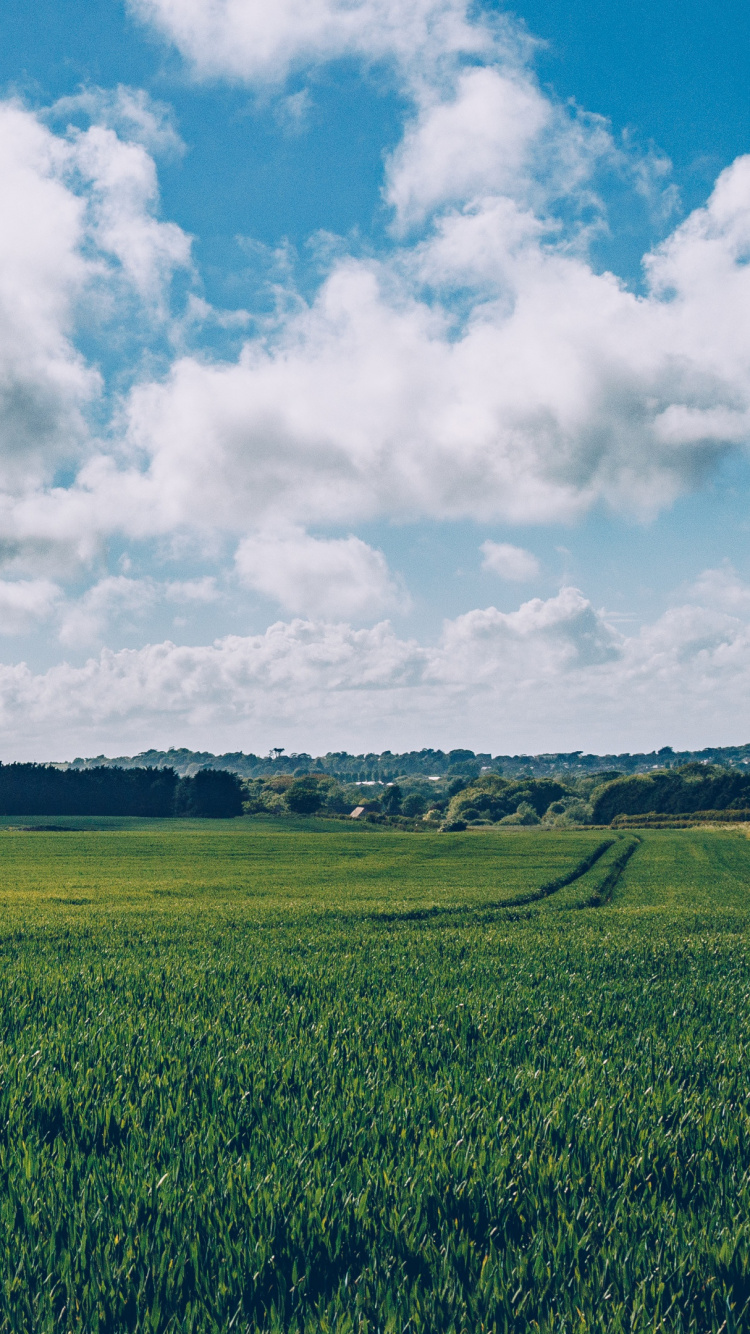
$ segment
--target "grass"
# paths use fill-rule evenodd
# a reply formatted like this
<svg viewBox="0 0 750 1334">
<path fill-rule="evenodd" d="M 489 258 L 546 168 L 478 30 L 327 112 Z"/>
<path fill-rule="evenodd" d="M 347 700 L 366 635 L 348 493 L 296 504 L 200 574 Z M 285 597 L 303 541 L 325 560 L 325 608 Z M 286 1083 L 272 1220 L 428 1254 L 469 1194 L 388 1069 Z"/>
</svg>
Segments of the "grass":
<svg viewBox="0 0 750 1334">
<path fill-rule="evenodd" d="M 394 913 L 476 905 L 499 899 L 508 902 L 527 896 L 555 876 L 570 870 L 603 841 L 600 832 L 548 833 L 536 841 L 515 834 L 495 835 L 478 830 L 469 835 L 420 835 L 330 821 L 133 821 L 129 828 L 108 820 L 69 820 L 67 832 L 26 832 L 22 826 L 46 823 L 39 817 L 18 818 L 0 833 L 3 883 L 0 887 L 0 908 L 7 919 L 50 920 L 75 899 L 84 900 L 91 916 L 162 911 L 168 914 L 234 913 L 244 920 L 314 913 Z"/>
<path fill-rule="evenodd" d="M 643 831 L 619 836 L 591 863 L 603 832 L 474 831 L 459 835 L 411 835 L 330 823 L 237 822 L 97 824 L 67 834 L 0 831 L 0 1331 L 304 1332 L 647 1331 L 740 1331 L 750 1323 L 750 1103 L 746 1089 L 750 1017 L 750 846 L 742 834 L 718 831 Z M 540 889 L 579 867 L 581 875 L 540 898 Z"/>
<path fill-rule="evenodd" d="M 667 909 L 677 911 L 714 909 L 747 912 L 750 907 L 750 848 L 744 831 L 710 831 L 694 828 L 690 830 L 641 833 L 648 856 L 634 860 L 624 873 L 613 900 L 616 905 L 642 908 L 652 912 Z"/>
</svg>

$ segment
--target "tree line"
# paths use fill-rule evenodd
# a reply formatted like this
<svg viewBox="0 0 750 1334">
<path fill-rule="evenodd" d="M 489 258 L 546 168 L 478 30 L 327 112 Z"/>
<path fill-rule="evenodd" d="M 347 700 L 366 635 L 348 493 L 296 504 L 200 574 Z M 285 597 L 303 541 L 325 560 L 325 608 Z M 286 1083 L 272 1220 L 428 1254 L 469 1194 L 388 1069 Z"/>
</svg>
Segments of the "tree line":
<svg viewBox="0 0 750 1334">
<path fill-rule="evenodd" d="M 313 756 L 304 752 L 287 753 L 278 746 L 265 756 L 239 751 L 218 755 L 181 748 L 164 751 L 152 749 L 135 756 L 77 758 L 65 767 L 84 769 L 100 767 L 138 768 L 173 768 L 181 776 L 188 776 L 203 768 L 232 771 L 245 780 L 278 776 L 301 777 L 310 773 L 330 776 L 341 782 L 393 782 L 405 777 L 474 779 L 489 771 L 510 780 L 555 778 L 563 782 L 595 776 L 612 769 L 627 775 L 680 767 L 688 763 L 715 764 L 741 772 L 750 770 L 750 744 L 734 746 L 707 748 L 697 751 L 675 751 L 667 746 L 650 752 L 597 755 L 578 751 L 536 754 L 495 754 L 463 749 L 444 750 L 431 748 L 398 753 L 389 751 L 354 754 L 342 751 Z"/>
<path fill-rule="evenodd" d="M 242 814 L 243 786 L 236 774 L 219 770 L 201 770 L 193 776 L 180 778 L 173 768 L 126 768 L 100 766 L 88 769 L 60 769 L 53 765 L 29 763 L 0 764 L 0 815 L 120 816 L 229 818 Z"/>
</svg>

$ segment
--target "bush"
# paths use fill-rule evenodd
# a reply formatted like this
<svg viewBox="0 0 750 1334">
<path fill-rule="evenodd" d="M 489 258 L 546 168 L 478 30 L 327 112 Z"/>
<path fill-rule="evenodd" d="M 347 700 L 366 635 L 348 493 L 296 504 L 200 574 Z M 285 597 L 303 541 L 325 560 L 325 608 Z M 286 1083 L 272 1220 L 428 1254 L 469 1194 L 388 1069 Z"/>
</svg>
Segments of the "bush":
<svg viewBox="0 0 750 1334">
<path fill-rule="evenodd" d="M 564 801 L 555 802 L 550 805 L 544 817 L 544 825 L 560 828 L 583 825 L 591 823 L 591 807 L 585 800 L 570 798 Z"/>
<path fill-rule="evenodd" d="M 499 823 L 503 825 L 514 825 L 521 826 L 538 825 L 540 820 L 533 806 L 527 802 L 521 802 L 518 807 L 515 813 L 501 819 Z"/>
<path fill-rule="evenodd" d="M 401 810 L 403 814 L 409 817 L 417 817 L 423 814 L 427 808 L 428 803 L 422 794 L 418 792 L 411 792 L 403 800 L 401 806 Z"/>
<path fill-rule="evenodd" d="M 555 781 L 547 779 L 538 780 L 524 779 L 519 782 L 512 782 L 494 774 L 487 774 L 452 798 L 448 810 L 448 821 L 459 819 L 466 820 L 484 818 L 496 822 L 508 816 L 515 816 L 520 804 L 529 805 L 537 817 L 542 816 L 552 802 L 571 795 L 565 787 Z"/>
<path fill-rule="evenodd" d="M 313 780 L 307 779 L 300 779 L 294 781 L 286 791 L 285 800 L 290 810 L 295 814 L 304 815 L 311 814 L 318 810 L 322 803 L 323 794 L 317 783 Z"/>
</svg>

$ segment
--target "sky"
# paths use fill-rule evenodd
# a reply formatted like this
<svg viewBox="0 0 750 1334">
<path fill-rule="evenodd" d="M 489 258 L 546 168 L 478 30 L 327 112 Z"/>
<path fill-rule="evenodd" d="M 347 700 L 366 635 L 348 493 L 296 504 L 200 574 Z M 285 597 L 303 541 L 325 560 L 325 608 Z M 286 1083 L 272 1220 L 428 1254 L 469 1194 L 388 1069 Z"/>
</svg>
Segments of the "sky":
<svg viewBox="0 0 750 1334">
<path fill-rule="evenodd" d="M 743 2 L 527 0 L 516 7 L 452 0 L 113 0 L 43 0 L 36 6 L 4 0 L 0 31 L 0 759 L 134 753 L 151 746 L 263 752 L 473 747 L 484 752 L 615 751 L 744 743 L 750 736 L 750 93 L 750 13 Z"/>
</svg>

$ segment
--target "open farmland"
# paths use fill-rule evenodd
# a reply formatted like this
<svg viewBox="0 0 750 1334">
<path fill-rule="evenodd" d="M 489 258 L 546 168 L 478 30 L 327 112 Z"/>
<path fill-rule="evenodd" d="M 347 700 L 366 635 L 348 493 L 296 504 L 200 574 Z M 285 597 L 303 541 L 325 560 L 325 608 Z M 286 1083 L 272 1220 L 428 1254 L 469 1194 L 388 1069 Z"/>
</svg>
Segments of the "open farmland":
<svg viewBox="0 0 750 1334">
<path fill-rule="evenodd" d="M 0 1331 L 418 1331 L 742 1331 L 750 1321 L 750 1095 L 750 844 L 741 831 L 478 830 L 456 835 L 414 834 L 316 821 L 175 822 L 59 819 L 66 833 L 0 829 Z"/>
</svg>

